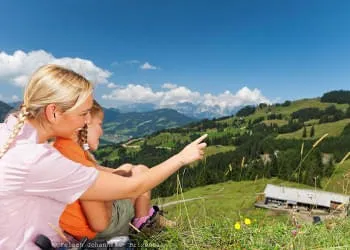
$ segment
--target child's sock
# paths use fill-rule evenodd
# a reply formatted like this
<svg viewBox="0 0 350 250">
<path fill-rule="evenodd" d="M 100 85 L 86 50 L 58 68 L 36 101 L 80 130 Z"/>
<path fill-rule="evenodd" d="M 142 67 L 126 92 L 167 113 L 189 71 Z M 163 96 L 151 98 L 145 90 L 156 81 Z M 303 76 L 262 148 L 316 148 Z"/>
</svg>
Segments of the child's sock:
<svg viewBox="0 0 350 250">
<path fill-rule="evenodd" d="M 149 210 L 149 211 L 148 215 L 142 217 L 136 218 L 135 217 L 132 223 L 135 227 L 139 229 L 147 220 L 149 218 L 153 215 L 155 211 L 153 207 L 152 206 Z"/>
</svg>

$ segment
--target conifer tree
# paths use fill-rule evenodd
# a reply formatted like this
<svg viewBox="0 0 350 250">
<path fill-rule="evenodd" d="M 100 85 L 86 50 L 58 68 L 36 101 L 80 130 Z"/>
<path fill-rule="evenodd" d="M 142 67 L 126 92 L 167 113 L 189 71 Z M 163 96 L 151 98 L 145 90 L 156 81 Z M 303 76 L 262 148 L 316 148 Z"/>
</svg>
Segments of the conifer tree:
<svg viewBox="0 0 350 250">
<path fill-rule="evenodd" d="M 302 137 L 305 138 L 307 137 L 307 133 L 306 128 L 304 125 L 303 134 L 302 132 Z"/>
<path fill-rule="evenodd" d="M 310 137 L 314 137 L 315 132 L 314 125 L 312 125 L 310 132 Z"/>
</svg>

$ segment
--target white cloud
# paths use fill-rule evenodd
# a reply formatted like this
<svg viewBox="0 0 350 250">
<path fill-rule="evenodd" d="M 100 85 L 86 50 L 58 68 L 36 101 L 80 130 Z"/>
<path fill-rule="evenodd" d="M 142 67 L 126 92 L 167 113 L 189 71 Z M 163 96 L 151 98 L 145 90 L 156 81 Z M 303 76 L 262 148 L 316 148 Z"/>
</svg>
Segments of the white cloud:
<svg viewBox="0 0 350 250">
<path fill-rule="evenodd" d="M 150 64 L 149 62 L 145 62 L 144 64 L 140 66 L 141 69 L 146 70 L 155 70 L 159 68 L 155 66 Z"/>
<path fill-rule="evenodd" d="M 251 90 L 247 87 L 243 87 L 234 94 L 229 91 L 225 91 L 225 92 L 215 96 L 211 94 L 205 94 L 203 97 L 203 104 L 207 105 L 208 106 L 218 106 L 222 109 L 230 109 L 244 105 L 252 104 L 267 103 L 271 103 L 268 99 L 261 94 L 260 90 L 256 89 Z"/>
<path fill-rule="evenodd" d="M 125 87 L 125 88 L 114 89 L 110 95 L 105 95 L 101 98 L 111 100 L 117 100 L 117 102 L 126 103 L 158 103 L 160 102 L 162 98 L 163 92 L 153 92 L 153 91 L 150 87 L 146 87 L 141 85 L 130 84 Z"/>
<path fill-rule="evenodd" d="M 19 97 L 16 95 L 12 95 L 11 100 L 14 101 L 19 101 Z"/>
<path fill-rule="evenodd" d="M 115 84 L 111 82 L 112 83 L 107 84 L 107 87 L 110 88 L 116 88 L 119 86 Z"/>
<path fill-rule="evenodd" d="M 162 86 L 162 88 L 167 89 L 173 89 L 177 87 L 177 85 L 172 83 L 164 83 Z"/>
<path fill-rule="evenodd" d="M 117 61 L 115 61 L 111 63 L 111 65 L 112 67 L 120 65 L 121 64 Z"/>
<path fill-rule="evenodd" d="M 140 64 L 140 61 L 138 60 L 129 60 L 125 61 L 120 61 L 122 62 L 116 61 L 112 62 L 111 65 L 113 67 L 125 65 L 127 65 Z"/>
<path fill-rule="evenodd" d="M 20 98 L 16 95 L 11 95 L 13 96 L 0 94 L 0 100 L 7 103 L 16 102 L 20 100 Z"/>
<path fill-rule="evenodd" d="M 0 81 L 14 84 L 18 86 L 25 86 L 31 74 L 39 67 L 49 63 L 56 64 L 69 68 L 83 75 L 91 81 L 95 83 L 108 83 L 108 79 L 111 75 L 111 72 L 98 67 L 92 62 L 86 59 L 65 57 L 61 58 L 56 58 L 51 54 L 43 50 L 31 51 L 27 53 L 18 49 L 12 55 L 5 52 L 0 52 Z"/>
<path fill-rule="evenodd" d="M 160 103 L 158 104 L 162 107 L 163 106 L 167 106 L 174 105 L 178 103 L 182 103 L 187 102 L 196 103 L 200 102 L 200 100 L 201 96 L 199 92 L 194 92 L 189 89 L 188 88 L 183 86 L 179 86 L 179 87 L 174 88 L 167 91 L 163 92 L 163 97 Z"/>
<path fill-rule="evenodd" d="M 263 96 L 259 89 L 255 89 L 252 90 L 247 87 L 243 87 L 235 93 L 231 93 L 229 90 L 217 95 L 214 95 L 209 93 L 201 94 L 199 92 L 193 91 L 188 88 L 183 86 L 169 85 L 163 84 L 163 91 L 153 91 L 150 87 L 146 87 L 141 85 L 130 84 L 125 87 L 114 90 L 109 94 L 103 96 L 103 99 L 110 100 L 114 100 L 118 103 L 152 103 L 159 107 L 170 107 L 179 103 L 183 103 L 187 102 L 202 106 L 203 107 L 219 107 L 222 111 L 235 108 L 243 105 L 265 103 L 271 103 L 267 98 Z"/>
<path fill-rule="evenodd" d="M 125 62 L 127 64 L 138 64 L 141 62 L 138 60 L 130 60 Z"/>
<path fill-rule="evenodd" d="M 272 99 L 272 103 L 277 103 L 281 102 L 282 98 L 280 97 L 276 97 L 276 99 L 275 97 L 273 101 Z"/>
</svg>

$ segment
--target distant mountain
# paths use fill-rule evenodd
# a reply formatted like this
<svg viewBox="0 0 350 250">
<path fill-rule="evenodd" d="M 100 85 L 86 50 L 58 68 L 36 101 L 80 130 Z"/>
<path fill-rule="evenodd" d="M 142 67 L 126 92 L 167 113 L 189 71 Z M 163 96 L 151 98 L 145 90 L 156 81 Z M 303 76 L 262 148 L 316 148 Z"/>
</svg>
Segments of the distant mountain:
<svg viewBox="0 0 350 250">
<path fill-rule="evenodd" d="M 7 103 L 7 104 L 12 107 L 15 108 L 19 107 L 22 103 L 22 101 L 17 101 L 19 102 L 15 102 Z"/>
<path fill-rule="evenodd" d="M 122 113 L 139 112 L 146 112 L 153 111 L 157 109 L 156 105 L 149 103 L 133 103 L 135 104 L 122 105 L 117 107 L 118 110 Z"/>
<path fill-rule="evenodd" d="M 122 113 L 116 109 L 105 109 L 104 134 L 103 139 L 116 142 L 117 141 L 121 141 L 131 137 L 141 137 L 146 135 L 151 134 L 157 131 L 169 128 L 173 128 L 185 125 L 192 122 L 196 120 L 196 119 L 188 117 L 174 110 L 170 109 L 161 109 L 148 112 L 138 112 Z"/>
<path fill-rule="evenodd" d="M 112 122 L 116 121 L 121 114 L 122 113 L 118 110 L 120 109 L 112 108 L 104 108 L 104 123 Z"/>
<path fill-rule="evenodd" d="M 173 105 L 166 106 L 162 106 L 161 108 L 172 109 L 177 111 L 183 114 L 188 117 L 191 117 L 199 119 L 208 119 L 234 115 L 241 107 L 238 107 L 230 109 L 221 109 L 218 105 L 212 106 L 201 104 L 195 104 L 188 102 L 180 103 Z M 139 112 L 143 112 L 154 111 L 160 108 L 154 104 L 146 103 L 139 103 L 133 104 L 128 105 L 116 106 L 120 113 Z"/>
<path fill-rule="evenodd" d="M 148 134 L 151 134 L 157 131 L 169 128 L 173 128 L 185 125 L 194 121 L 196 121 L 196 119 L 188 117 L 172 109 L 162 109 L 146 112 L 137 112 L 121 113 L 119 109 L 113 108 L 105 108 L 104 111 L 105 115 L 104 124 L 104 133 L 103 140 L 104 144 L 111 142 L 117 142 L 126 140 L 131 137 L 141 137 Z M 20 103 L 20 102 L 8 104 L 0 101 L 0 122 L 2 122 L 10 111 L 15 109 Z"/>
<path fill-rule="evenodd" d="M 5 103 L 1 101 L 0 102 L 0 122 L 3 122 L 5 118 L 9 112 L 10 111 L 14 108 L 12 107 L 6 103 Z"/>
<path fill-rule="evenodd" d="M 241 107 L 237 107 L 232 109 L 221 109 L 218 105 L 214 106 L 203 105 L 203 104 L 198 105 L 188 102 L 184 102 L 186 103 L 179 103 L 175 105 L 177 106 L 172 107 L 172 108 L 185 115 L 190 117 L 194 117 L 200 119 L 210 118 L 215 118 L 234 115 L 240 108 Z"/>
</svg>

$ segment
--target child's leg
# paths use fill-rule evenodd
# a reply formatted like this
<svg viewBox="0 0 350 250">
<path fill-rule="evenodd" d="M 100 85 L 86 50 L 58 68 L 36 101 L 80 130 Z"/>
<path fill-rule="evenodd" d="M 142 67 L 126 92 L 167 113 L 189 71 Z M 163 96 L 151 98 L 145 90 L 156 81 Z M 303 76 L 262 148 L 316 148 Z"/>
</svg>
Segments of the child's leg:
<svg viewBox="0 0 350 250">
<path fill-rule="evenodd" d="M 113 202 L 112 207 L 112 216 L 109 225 L 103 232 L 99 233 L 96 235 L 96 239 L 101 239 L 108 240 L 114 237 L 119 236 L 127 236 L 129 232 L 129 224 L 131 220 L 134 216 L 134 209 L 133 204 L 129 201 L 131 200 L 125 199 L 127 200 L 118 200 Z"/>
<path fill-rule="evenodd" d="M 161 212 L 157 206 L 151 206 L 151 190 L 141 195 L 132 201 L 134 205 L 135 211 L 135 217 L 132 222 L 134 226 L 140 229 L 146 225 L 150 223 L 154 224 L 151 229 L 156 229 L 153 227 L 160 227 L 158 228 L 167 227 L 171 227 L 175 226 L 175 223 L 164 218 L 161 214 Z M 132 168 L 132 176 L 142 173 L 148 170 L 148 167 L 144 165 L 137 165 Z"/>
<path fill-rule="evenodd" d="M 134 199 L 133 200 L 135 211 L 135 216 L 136 218 L 140 218 L 146 216 L 148 216 L 150 211 L 151 206 L 150 202 L 151 198 L 151 191 L 148 191 Z M 132 176 L 134 176 L 144 172 L 148 170 L 148 167 L 143 165 L 137 165 L 132 168 Z"/>
<path fill-rule="evenodd" d="M 150 203 L 151 199 L 151 191 L 149 191 L 131 200 L 134 205 L 135 216 L 132 222 L 134 226 L 138 228 L 147 221 L 148 218 L 153 215 L 154 211 L 153 208 Z M 144 165 L 134 165 L 131 171 L 132 172 L 132 176 L 135 176 L 144 172 L 148 170 L 148 167 Z"/>
</svg>

